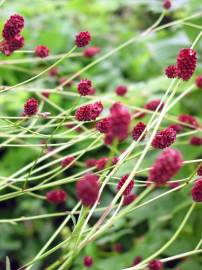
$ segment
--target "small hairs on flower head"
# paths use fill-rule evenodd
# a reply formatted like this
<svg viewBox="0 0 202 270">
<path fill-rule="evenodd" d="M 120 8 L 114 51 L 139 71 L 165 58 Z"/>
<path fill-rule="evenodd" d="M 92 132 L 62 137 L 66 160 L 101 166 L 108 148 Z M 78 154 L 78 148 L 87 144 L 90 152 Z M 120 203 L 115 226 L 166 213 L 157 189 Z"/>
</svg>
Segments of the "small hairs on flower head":
<svg viewBox="0 0 202 270">
<path fill-rule="evenodd" d="M 93 46 L 91 47 L 89 47 L 84 50 L 83 55 L 87 58 L 92 58 L 93 57 L 100 52 L 101 49 L 99 47 Z"/>
<path fill-rule="evenodd" d="M 117 95 L 120 96 L 124 96 L 127 92 L 128 91 L 127 87 L 123 85 L 121 85 L 117 86 L 117 88 L 115 90 Z"/>
<path fill-rule="evenodd" d="M 198 88 L 202 88 L 202 75 L 201 75 L 197 77 L 196 76 L 195 83 L 197 87 Z"/>
</svg>

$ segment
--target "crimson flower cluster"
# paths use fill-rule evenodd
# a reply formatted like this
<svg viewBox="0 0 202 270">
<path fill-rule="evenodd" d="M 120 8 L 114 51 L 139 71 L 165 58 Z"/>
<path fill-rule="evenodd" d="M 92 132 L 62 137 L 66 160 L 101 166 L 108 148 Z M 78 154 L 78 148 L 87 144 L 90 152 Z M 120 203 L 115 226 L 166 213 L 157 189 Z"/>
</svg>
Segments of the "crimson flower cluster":
<svg viewBox="0 0 202 270">
<path fill-rule="evenodd" d="M 183 164 L 183 161 L 182 156 L 180 152 L 174 149 L 170 148 L 166 148 L 157 158 L 154 163 L 150 171 L 148 180 L 153 182 L 157 185 L 163 185 L 167 183 L 171 178 L 177 174 L 177 173 L 181 168 Z"/>
<path fill-rule="evenodd" d="M 202 165 L 198 168 L 197 172 L 198 176 L 202 176 Z"/>
<path fill-rule="evenodd" d="M 79 121 L 88 121 L 97 120 L 95 119 L 99 116 L 103 109 L 103 106 L 101 102 L 95 102 L 95 103 L 82 106 L 76 110 L 75 115 L 76 119 Z"/>
<path fill-rule="evenodd" d="M 61 166 L 64 168 L 71 164 L 72 166 L 75 159 L 73 156 L 68 156 L 64 158 L 61 162 Z"/>
<path fill-rule="evenodd" d="M 3 28 L 2 35 L 4 39 L 0 43 L 0 51 L 7 56 L 11 55 L 14 51 L 21 49 L 24 45 L 24 37 L 20 35 L 21 32 L 24 27 L 24 19 L 21 15 L 17 14 L 15 14 L 11 16 L 10 17 L 5 24 Z"/>
<path fill-rule="evenodd" d="M 140 137 L 144 131 L 146 127 L 146 125 L 142 122 L 141 122 L 137 123 L 137 125 L 133 128 L 132 132 L 132 136 L 135 141 L 137 141 Z M 144 139 L 146 135 L 144 134 L 141 139 L 142 140 Z"/>
<path fill-rule="evenodd" d="M 57 190 L 52 190 L 46 193 L 46 198 L 48 202 L 55 204 L 57 204 L 65 202 L 67 198 L 67 194 L 64 190 L 60 189 L 55 189 Z"/>
<path fill-rule="evenodd" d="M 77 36 L 76 34 L 75 42 L 76 46 L 80 48 L 83 47 L 87 46 L 91 40 L 91 36 L 89 32 L 87 31 L 83 31 L 85 32 L 80 32 Z"/>
<path fill-rule="evenodd" d="M 116 94 L 119 96 L 124 96 L 127 92 L 128 91 L 127 87 L 123 85 L 121 85 L 117 86 L 117 88 L 115 90 Z"/>
<path fill-rule="evenodd" d="M 90 80 L 84 79 L 85 80 L 81 80 L 78 85 L 77 88 L 78 92 L 81 96 L 85 96 L 90 94 L 91 93 L 92 83 Z"/>
<path fill-rule="evenodd" d="M 163 268 L 163 263 L 159 260 L 155 259 L 151 261 L 150 261 L 148 265 L 149 270 L 162 270 Z"/>
<path fill-rule="evenodd" d="M 152 100 L 145 104 L 144 108 L 148 110 L 155 111 L 157 110 L 158 107 L 158 113 L 160 110 L 161 112 L 165 104 L 163 101 L 162 103 L 160 99 L 155 99 L 153 100 Z"/>
<path fill-rule="evenodd" d="M 127 196 L 128 195 L 130 194 L 134 186 L 134 180 L 131 180 L 128 185 L 125 189 L 123 193 L 123 195 Z M 123 176 L 120 180 L 117 186 L 117 191 L 119 191 L 125 183 L 127 180 L 129 176 L 128 174 L 127 174 Z"/>
<path fill-rule="evenodd" d="M 161 131 L 157 132 L 157 133 L 154 138 L 152 142 L 152 146 L 157 149 L 163 149 L 167 147 L 168 147 L 175 142 L 176 138 L 176 131 L 172 128 L 169 127 Z"/>
<path fill-rule="evenodd" d="M 108 133 L 110 129 L 110 118 L 105 118 L 96 123 L 96 129 L 101 133 Z"/>
<path fill-rule="evenodd" d="M 31 98 L 25 103 L 24 108 L 24 115 L 27 116 L 32 116 L 36 114 L 38 110 L 38 100 L 35 99 L 35 98 Z"/>
<path fill-rule="evenodd" d="M 195 202 L 202 202 L 202 178 L 200 178 L 196 180 L 192 189 L 192 197 Z"/>
<path fill-rule="evenodd" d="M 92 58 L 93 57 L 101 51 L 102 50 L 98 47 L 94 46 L 90 47 L 89 47 L 84 50 L 83 55 L 87 58 Z"/>
<path fill-rule="evenodd" d="M 202 137 L 196 136 L 194 136 L 190 138 L 190 144 L 194 146 L 201 146 L 202 144 Z"/>
<path fill-rule="evenodd" d="M 85 256 L 83 260 L 83 265 L 88 268 L 90 268 L 93 264 L 93 258 L 90 256 Z"/>
<path fill-rule="evenodd" d="M 179 114 L 178 120 L 183 123 L 185 124 L 183 125 L 182 123 L 181 125 L 189 128 L 192 129 L 198 128 L 200 126 L 196 118 L 191 115 L 185 114 L 181 114 L 180 116 Z"/>
<path fill-rule="evenodd" d="M 49 48 L 43 45 L 38 45 L 35 49 L 35 55 L 41 58 L 46 58 L 49 54 Z"/>
</svg>

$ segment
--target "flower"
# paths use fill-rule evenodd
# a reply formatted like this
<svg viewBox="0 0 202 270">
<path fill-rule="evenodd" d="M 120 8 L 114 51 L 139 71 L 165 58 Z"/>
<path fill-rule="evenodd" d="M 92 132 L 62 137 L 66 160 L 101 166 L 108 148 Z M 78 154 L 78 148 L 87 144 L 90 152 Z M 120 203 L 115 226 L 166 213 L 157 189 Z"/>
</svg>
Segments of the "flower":
<svg viewBox="0 0 202 270">
<path fill-rule="evenodd" d="M 134 180 L 131 180 L 128 185 L 125 189 L 123 193 L 123 195 L 127 196 L 128 195 L 130 194 L 134 186 Z M 117 191 L 119 191 L 125 183 L 129 176 L 128 174 L 127 174 L 123 176 L 120 180 L 117 186 Z"/>
<path fill-rule="evenodd" d="M 190 141 L 190 144 L 194 146 L 198 146 L 202 145 L 202 137 L 197 136 L 193 136 L 192 138 L 191 136 L 189 143 Z"/>
<path fill-rule="evenodd" d="M 178 73 L 177 74 L 177 70 L 176 66 L 172 65 L 171 65 L 167 67 L 165 71 L 166 76 L 169 78 L 176 78 Z"/>
<path fill-rule="evenodd" d="M 73 165 L 74 159 L 74 157 L 72 156 L 68 156 L 64 158 L 61 162 L 61 166 L 64 168 L 71 164 L 72 165 Z"/>
<path fill-rule="evenodd" d="M 85 165 L 86 163 L 86 167 L 89 168 L 96 166 L 97 160 L 93 158 L 89 159 L 87 159 Z"/>
<path fill-rule="evenodd" d="M 176 138 L 176 131 L 172 128 L 169 127 L 165 129 L 156 133 L 155 137 L 154 137 L 152 142 L 152 146 L 157 149 L 163 149 L 167 147 L 168 147 L 175 142 Z"/>
<path fill-rule="evenodd" d="M 88 58 L 92 58 L 93 57 L 100 52 L 101 49 L 99 47 L 93 46 L 91 47 L 89 47 L 85 49 L 83 53 L 84 57 Z"/>
<path fill-rule="evenodd" d="M 202 176 L 202 165 L 198 168 L 197 172 L 198 176 Z"/>
<path fill-rule="evenodd" d="M 41 58 L 46 58 L 49 54 L 49 48 L 45 46 L 41 45 L 40 45 L 36 47 L 35 50 L 35 55 Z"/>
<path fill-rule="evenodd" d="M 77 46 L 78 47 L 84 47 L 88 45 L 91 39 L 91 36 L 89 32 L 88 31 L 84 32 L 80 32 L 77 36 L 76 34 L 75 43 Z"/>
<path fill-rule="evenodd" d="M 196 51 L 190 48 L 184 48 L 186 49 L 181 49 L 177 57 L 177 63 L 178 77 L 185 81 L 188 81 L 192 76 L 196 68 L 197 60 L 197 56 Z"/>
<path fill-rule="evenodd" d="M 82 204 L 85 206 L 92 206 L 97 201 L 99 193 L 99 188 L 98 176 L 94 174 L 87 174 L 81 178 L 76 184 L 76 190 L 78 199 L 81 200 Z"/>
<path fill-rule="evenodd" d="M 42 91 L 42 96 L 46 98 L 49 98 L 50 94 L 50 92 L 48 91 L 44 91 L 43 93 Z"/>
<path fill-rule="evenodd" d="M 201 75 L 197 77 L 196 76 L 195 83 L 198 88 L 202 88 L 202 75 Z"/>
<path fill-rule="evenodd" d="M 11 55 L 14 51 L 21 49 L 24 45 L 24 37 L 20 36 L 21 35 L 16 35 L 13 39 L 9 40 L 4 40 L 1 42 L 0 43 L 0 50 L 3 54 L 7 56 Z"/>
<path fill-rule="evenodd" d="M 185 126 L 191 129 L 194 129 L 199 127 L 199 124 L 197 120 L 191 115 L 186 114 L 183 114 L 179 115 L 178 119 L 179 121 L 184 123 L 186 125 L 180 124 L 183 126 Z"/>
<path fill-rule="evenodd" d="M 90 94 L 92 85 L 92 82 L 90 80 L 84 79 L 85 80 L 81 80 L 78 85 L 77 88 L 78 92 L 81 96 L 85 96 Z"/>
<path fill-rule="evenodd" d="M 196 180 L 193 187 L 191 192 L 192 194 L 192 199 L 196 202 L 202 202 L 202 178 L 200 178 Z"/>
<path fill-rule="evenodd" d="M 183 128 L 180 124 L 173 124 L 169 125 L 169 128 L 171 128 L 175 130 L 177 134 L 181 132 L 182 132 Z"/>
<path fill-rule="evenodd" d="M 157 158 L 154 163 L 150 171 L 148 180 L 153 182 L 158 185 L 164 185 L 168 181 L 174 176 L 177 174 L 177 173 L 181 168 L 183 164 L 182 156 L 180 152 L 174 149 L 170 148 L 166 148 Z"/>
<path fill-rule="evenodd" d="M 82 106 L 76 110 L 75 116 L 78 121 L 86 121 L 97 120 L 95 119 L 99 116 L 103 109 L 103 106 L 101 102 L 97 102 L 95 103 Z"/>
<path fill-rule="evenodd" d="M 164 9 L 170 9 L 172 4 L 171 1 L 172 0 L 164 0 L 163 5 Z"/>
<path fill-rule="evenodd" d="M 107 145 L 111 145 L 113 141 L 114 137 L 109 133 L 105 135 L 104 140 L 104 144 Z"/>
<path fill-rule="evenodd" d="M 133 128 L 132 132 L 132 136 L 135 141 L 137 141 L 140 137 L 144 130 L 145 130 L 146 126 L 143 122 L 138 122 L 140 123 L 136 123 L 138 124 Z M 141 139 L 141 142 L 145 137 L 146 135 L 144 134 Z"/>
<path fill-rule="evenodd" d="M 83 263 L 85 267 L 90 268 L 93 264 L 93 258 L 90 256 L 85 256 L 83 260 Z"/>
<path fill-rule="evenodd" d="M 65 202 L 67 198 L 67 194 L 64 190 L 60 189 L 55 189 L 57 190 L 52 190 L 46 193 L 46 198 L 48 202 L 55 204 L 57 204 Z"/>
<path fill-rule="evenodd" d="M 131 266 L 136 266 L 137 265 L 142 261 L 142 257 L 141 256 L 137 256 L 134 258 L 133 265 Z"/>
<path fill-rule="evenodd" d="M 127 87 L 123 85 L 121 85 L 117 86 L 117 88 L 115 90 L 117 95 L 120 96 L 124 96 L 127 92 L 128 91 Z"/>
<path fill-rule="evenodd" d="M 138 196 L 134 194 L 131 194 L 124 196 L 123 205 L 126 206 L 132 203 L 137 197 Z"/>
<path fill-rule="evenodd" d="M 20 33 L 24 26 L 24 19 L 21 15 L 17 14 L 15 14 L 11 16 L 10 17 L 5 24 L 2 33 L 2 35 L 6 41 L 11 40 L 17 36 Z"/>
<path fill-rule="evenodd" d="M 50 77 L 54 77 L 58 75 L 58 68 L 56 67 L 54 67 L 49 70 L 49 75 Z"/>
<path fill-rule="evenodd" d="M 105 118 L 96 123 L 96 129 L 101 133 L 108 133 L 109 131 L 110 124 L 110 120 L 109 118 Z"/>
<path fill-rule="evenodd" d="M 104 169 L 107 164 L 108 160 L 108 158 L 107 157 L 103 157 L 103 158 L 98 159 L 96 163 L 96 169 L 99 171 Z"/>
<path fill-rule="evenodd" d="M 163 269 L 163 263 L 159 260 L 153 259 L 155 260 L 150 261 L 148 265 L 149 270 L 159 270 Z"/>
<path fill-rule="evenodd" d="M 136 119 L 140 119 L 145 117 L 146 113 L 144 112 L 138 111 L 140 110 L 135 110 L 133 114 L 133 118 Z"/>
<path fill-rule="evenodd" d="M 156 99 L 154 100 L 153 100 L 145 104 L 144 108 L 148 110 L 155 111 L 156 111 L 156 110 L 161 102 L 161 101 L 160 99 Z M 158 112 L 162 110 L 165 104 L 163 101 L 158 110 Z"/>
<path fill-rule="evenodd" d="M 24 108 L 24 114 L 27 116 L 32 116 L 36 114 L 38 110 L 38 100 L 34 99 L 36 98 L 32 98 L 30 99 L 25 103 Z"/>
</svg>

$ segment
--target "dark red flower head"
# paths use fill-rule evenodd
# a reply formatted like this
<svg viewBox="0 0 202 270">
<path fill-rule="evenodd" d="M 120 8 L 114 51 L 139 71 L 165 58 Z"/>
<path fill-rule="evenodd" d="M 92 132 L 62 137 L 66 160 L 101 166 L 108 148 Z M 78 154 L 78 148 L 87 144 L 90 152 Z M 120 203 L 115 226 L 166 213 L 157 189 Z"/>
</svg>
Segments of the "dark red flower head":
<svg viewBox="0 0 202 270">
<path fill-rule="evenodd" d="M 57 204 L 65 202 L 67 198 L 67 195 L 65 191 L 60 189 L 56 189 L 58 190 L 52 190 L 46 193 L 46 198 L 48 202 L 55 204 Z"/>
<path fill-rule="evenodd" d="M 87 174 L 84 176 L 77 182 L 76 187 L 77 196 L 80 201 L 81 199 L 82 204 L 85 206 L 93 206 L 97 199 L 98 199 L 99 191 L 99 187 L 98 176 L 94 174 Z"/>
<path fill-rule="evenodd" d="M 181 114 L 178 118 L 179 121 L 185 123 L 185 125 L 183 126 L 185 126 L 192 129 L 198 128 L 200 126 L 197 120 L 191 115 L 185 114 Z"/>
<path fill-rule="evenodd" d="M 24 107 L 24 114 L 27 116 L 31 116 L 36 114 L 38 110 L 38 101 L 34 98 L 29 99 L 25 104 Z"/>
<path fill-rule="evenodd" d="M 197 60 L 197 56 L 196 51 L 190 48 L 184 48 L 186 49 L 181 49 L 177 57 L 177 63 L 178 77 L 185 81 L 189 80 L 192 76 L 196 68 Z"/>
<path fill-rule="evenodd" d="M 99 53 L 101 49 L 99 47 L 93 46 L 91 47 L 89 47 L 84 50 L 83 55 L 88 58 L 94 57 L 95 55 Z"/>
<path fill-rule="evenodd" d="M 162 270 L 163 268 L 163 263 L 159 260 L 153 259 L 155 260 L 150 261 L 148 265 L 149 270 Z"/>
<path fill-rule="evenodd" d="M 45 46 L 41 45 L 40 45 L 36 47 L 35 50 L 35 55 L 41 58 L 46 58 L 49 54 L 49 48 Z"/>
<path fill-rule="evenodd" d="M 101 133 L 108 133 L 109 131 L 110 124 L 110 120 L 109 118 L 105 118 L 96 123 L 96 129 Z"/>
<path fill-rule="evenodd" d="M 98 159 L 96 163 L 96 168 L 99 172 L 99 170 L 103 170 L 107 164 L 108 160 L 108 158 L 107 157 L 103 157 L 103 158 Z"/>
<path fill-rule="evenodd" d="M 182 156 L 180 152 L 171 148 L 167 148 L 158 156 L 153 165 L 150 171 L 148 180 L 153 182 L 157 184 L 158 185 L 164 185 L 168 181 L 174 176 L 177 174 L 177 173 L 181 168 L 183 164 Z"/>
<path fill-rule="evenodd" d="M 117 86 L 116 90 L 115 90 L 117 95 L 120 96 L 124 96 L 127 92 L 128 91 L 127 87 L 123 85 L 118 85 L 120 86 Z"/>
<path fill-rule="evenodd" d="M 137 125 L 133 128 L 132 132 L 132 136 L 135 141 L 137 141 L 143 132 L 145 130 L 146 126 L 143 122 L 141 122 L 137 123 Z M 146 134 L 140 139 L 143 140 L 145 138 Z"/>
<path fill-rule="evenodd" d="M 202 202 L 202 178 L 200 178 L 196 180 L 192 189 L 192 197 L 195 202 Z"/>
<path fill-rule="evenodd" d="M 72 167 L 74 161 L 74 157 L 72 156 L 68 156 L 64 158 L 61 162 L 61 166 L 64 168 L 71 164 Z"/>
<path fill-rule="evenodd" d="M 170 9 L 172 5 L 171 0 L 164 0 L 163 5 L 164 9 Z"/>
<path fill-rule="evenodd" d="M 101 102 L 95 102 L 97 103 L 90 104 L 83 106 L 82 106 L 76 110 L 75 116 L 78 121 L 88 121 L 97 120 L 95 119 L 99 116 L 103 109 L 103 106 Z"/>
<path fill-rule="evenodd" d="M 149 102 L 146 104 L 145 104 L 144 108 L 148 110 L 155 111 L 158 107 L 161 102 L 161 101 L 160 99 L 157 99 L 153 100 Z M 165 104 L 164 101 L 160 106 L 158 110 L 159 111 L 161 111 L 163 108 Z"/>
<path fill-rule="evenodd" d="M 182 132 L 183 128 L 180 124 L 173 124 L 169 125 L 169 128 L 171 128 L 175 130 L 177 134 L 181 132 Z"/>
<path fill-rule="evenodd" d="M 54 67 L 49 70 L 49 75 L 50 77 L 54 77 L 58 75 L 58 68 L 56 67 Z"/>
<path fill-rule="evenodd" d="M 202 176 L 202 165 L 198 168 L 197 172 L 198 176 Z"/>
<path fill-rule="evenodd" d="M 145 117 L 146 113 L 144 112 L 142 112 L 138 110 L 136 110 L 135 112 L 134 110 L 133 117 L 135 119 L 140 119 Z"/>
<path fill-rule="evenodd" d="M 198 88 L 202 88 L 202 75 L 201 75 L 197 77 L 196 76 L 195 83 Z"/>
<path fill-rule="evenodd" d="M 44 91 L 43 93 L 42 91 L 42 96 L 46 98 L 49 98 L 50 94 L 50 92 L 48 91 Z"/>
<path fill-rule="evenodd" d="M 97 160 L 93 158 L 89 159 L 87 159 L 86 162 L 86 167 L 89 168 L 96 166 Z"/>
<path fill-rule="evenodd" d="M 201 146 L 202 144 L 202 137 L 196 136 L 194 136 L 190 138 L 190 144 L 194 146 Z"/>
<path fill-rule="evenodd" d="M 0 44 L 0 50 L 3 54 L 7 56 L 11 55 L 14 51 L 21 49 L 24 45 L 24 37 L 20 36 L 21 35 L 16 35 L 13 39 L 9 40 L 3 40 Z"/>
<path fill-rule="evenodd" d="M 10 40 L 14 38 L 20 33 L 24 26 L 24 19 L 21 15 L 17 14 L 15 14 L 10 17 L 5 24 L 3 29 L 2 36 L 3 36 L 5 40 Z"/>
<path fill-rule="evenodd" d="M 161 131 L 157 132 L 157 133 L 153 139 L 152 144 L 153 147 L 157 149 L 163 149 L 170 146 L 171 145 L 175 142 L 176 138 L 176 131 L 172 128 L 169 127 Z"/>
<path fill-rule="evenodd" d="M 166 76 L 169 78 L 176 78 L 177 76 L 178 75 L 176 66 L 172 65 L 171 65 L 167 67 L 165 71 Z"/>
<path fill-rule="evenodd" d="M 92 82 L 90 80 L 84 79 L 85 80 L 81 80 L 78 85 L 77 88 L 78 92 L 81 96 L 85 96 L 90 94 L 92 85 Z"/>
<path fill-rule="evenodd" d="M 134 186 L 134 180 L 131 180 L 128 185 L 125 189 L 123 193 L 123 195 L 127 196 L 128 195 L 130 194 Z M 120 180 L 117 186 L 117 191 L 119 191 L 125 183 L 129 176 L 128 174 L 127 174 L 123 176 Z"/>
<path fill-rule="evenodd" d="M 93 258 L 90 256 L 85 256 L 83 260 L 83 263 L 85 267 L 90 268 L 93 264 Z"/>
<path fill-rule="evenodd" d="M 133 265 L 131 266 L 136 266 L 137 265 L 142 261 L 142 257 L 141 256 L 137 256 L 134 258 Z"/>
<path fill-rule="evenodd" d="M 111 145 L 112 144 L 114 139 L 113 135 L 112 135 L 109 133 L 107 133 L 104 138 L 104 144 L 107 145 Z"/>
<path fill-rule="evenodd" d="M 88 45 L 91 39 L 91 36 L 89 32 L 88 31 L 84 32 L 80 32 L 77 36 L 76 34 L 75 43 L 77 46 L 78 47 L 84 47 Z"/>
<path fill-rule="evenodd" d="M 123 205 L 126 206 L 132 203 L 137 197 L 137 195 L 131 193 L 131 194 L 124 196 Z"/>
</svg>

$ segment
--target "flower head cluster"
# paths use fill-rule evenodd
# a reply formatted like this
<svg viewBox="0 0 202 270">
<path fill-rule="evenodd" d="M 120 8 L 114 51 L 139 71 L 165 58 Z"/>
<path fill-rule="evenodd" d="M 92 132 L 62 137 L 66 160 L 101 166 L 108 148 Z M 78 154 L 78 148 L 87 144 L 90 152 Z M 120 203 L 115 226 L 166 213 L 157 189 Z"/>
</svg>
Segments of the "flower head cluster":
<svg viewBox="0 0 202 270">
<path fill-rule="evenodd" d="M 191 129 L 194 129 L 199 127 L 200 126 L 196 118 L 191 115 L 185 114 L 181 114 L 180 116 L 179 114 L 178 120 L 183 123 L 186 125 L 181 124 Z"/>
<path fill-rule="evenodd" d="M 97 160 L 93 158 L 89 158 L 91 159 L 87 159 L 85 165 L 86 163 L 86 167 L 89 168 L 96 166 Z"/>
<path fill-rule="evenodd" d="M 137 125 L 133 128 L 132 132 L 132 136 L 135 141 L 137 141 L 140 137 L 144 131 L 146 127 L 146 125 L 142 122 L 141 122 L 137 123 Z M 145 134 L 141 139 L 142 141 L 145 137 Z"/>
<path fill-rule="evenodd" d="M 74 159 L 74 157 L 72 156 L 68 156 L 64 158 L 61 162 L 61 166 L 64 168 L 71 164 L 72 165 L 73 165 Z"/>
<path fill-rule="evenodd" d="M 127 92 L 128 91 L 127 87 L 123 85 L 118 85 L 120 86 L 117 86 L 116 90 L 115 90 L 117 95 L 120 96 L 124 96 Z"/>
<path fill-rule="evenodd" d="M 202 144 L 202 137 L 196 136 L 192 136 L 190 139 L 190 144 L 194 146 L 201 146 Z"/>
<path fill-rule="evenodd" d="M 35 55 L 41 58 L 46 58 L 49 54 L 49 48 L 43 45 L 38 45 L 35 49 Z"/>
<path fill-rule="evenodd" d="M 52 190 L 46 193 L 46 198 L 48 202 L 55 204 L 57 204 L 65 202 L 67 198 L 67 194 L 64 190 L 58 189 L 54 190 Z"/>
<path fill-rule="evenodd" d="M 182 125 L 178 124 L 172 124 L 168 126 L 170 127 L 168 128 L 171 128 L 175 130 L 177 134 L 181 132 L 182 132 L 183 128 Z"/>
<path fill-rule="evenodd" d="M 89 47 L 84 50 L 83 55 L 87 58 L 92 58 L 93 57 L 100 52 L 101 49 L 99 47 L 93 46 L 91 47 Z"/>
<path fill-rule="evenodd" d="M 198 88 L 202 88 L 202 75 L 201 75 L 197 77 L 196 76 L 195 83 Z"/>
<path fill-rule="evenodd" d="M 170 9 L 172 5 L 171 0 L 164 0 L 163 5 L 164 9 Z"/>
<path fill-rule="evenodd" d="M 90 268 L 93 264 L 93 258 L 90 256 L 85 256 L 83 260 L 83 265 L 88 268 Z"/>
<path fill-rule="evenodd" d="M 95 103 L 82 106 L 76 110 L 75 116 L 78 121 L 88 121 L 97 120 L 95 119 L 99 116 L 103 109 L 103 106 L 101 102 L 95 102 Z"/>
<path fill-rule="evenodd" d="M 136 266 L 137 265 L 142 261 L 142 257 L 140 256 L 136 256 L 133 261 L 133 265 L 131 266 Z"/>
<path fill-rule="evenodd" d="M 149 270 L 162 270 L 163 268 L 163 263 L 159 260 L 155 259 L 151 261 L 150 261 L 148 265 Z"/>
<path fill-rule="evenodd" d="M 202 165 L 198 168 L 197 172 L 198 176 L 202 176 Z"/>
<path fill-rule="evenodd" d="M 157 107 L 158 109 L 158 113 L 160 110 L 161 112 L 165 104 L 163 101 L 162 103 L 160 99 L 156 99 L 154 100 L 153 100 L 145 104 L 144 108 L 148 110 L 155 111 L 156 111 Z M 159 109 L 158 107 L 159 105 Z"/>
<path fill-rule="evenodd" d="M 169 78 L 176 78 L 177 76 L 177 70 L 176 66 L 172 65 L 171 65 L 167 67 L 165 71 L 166 76 Z"/>
<path fill-rule="evenodd" d="M 76 46 L 80 48 L 83 47 L 87 46 L 89 43 L 91 39 L 91 36 L 89 32 L 87 31 L 85 32 L 80 32 L 77 36 L 76 34 L 75 42 Z"/>
<path fill-rule="evenodd" d="M 77 196 L 80 201 L 81 199 L 82 204 L 85 206 L 90 206 L 94 205 L 94 204 L 98 198 L 99 192 L 99 188 L 98 176 L 94 174 L 87 174 L 84 176 L 77 182 L 76 187 Z"/>
<path fill-rule="evenodd" d="M 78 92 L 81 96 L 85 96 L 90 94 L 91 92 L 92 82 L 90 80 L 84 79 L 85 80 L 81 80 L 78 85 L 77 88 Z"/>
<path fill-rule="evenodd" d="M 130 194 L 134 186 L 134 180 L 131 180 L 128 185 L 125 189 L 123 193 L 123 195 L 127 196 L 128 195 Z M 117 186 L 117 191 L 119 191 L 125 183 L 127 180 L 129 176 L 128 174 L 127 174 L 123 176 L 120 180 Z"/>
<path fill-rule="evenodd" d="M 96 123 L 96 129 L 101 133 L 108 133 L 109 131 L 110 124 L 110 120 L 109 118 L 105 118 Z"/>
<path fill-rule="evenodd" d="M 131 194 L 124 196 L 123 203 L 124 206 L 126 206 L 132 203 L 137 197 L 135 194 L 131 193 Z"/>
<path fill-rule="evenodd" d="M 2 33 L 2 35 L 4 39 L 0 42 L 0 51 L 7 56 L 11 55 L 14 51 L 21 49 L 24 45 L 24 37 L 21 36 L 20 33 L 22 30 L 24 26 L 24 19 L 21 15 L 17 14 L 15 14 L 10 17 L 5 24 Z"/>
<path fill-rule="evenodd" d="M 32 116 L 36 114 L 38 110 L 38 100 L 35 99 L 35 98 L 31 98 L 25 103 L 24 108 L 24 115 L 28 116 Z"/>
<path fill-rule="evenodd" d="M 102 170 L 106 167 L 108 160 L 108 158 L 107 157 L 103 157 L 99 159 L 98 159 L 96 163 L 96 168 L 98 171 Z"/>
<path fill-rule="evenodd" d="M 157 158 L 154 163 L 150 171 L 148 180 L 153 182 L 157 184 L 158 185 L 163 185 L 167 183 L 171 178 L 177 174 L 177 173 L 181 168 L 183 164 L 182 156 L 180 152 L 171 148 L 166 148 Z"/>
<path fill-rule="evenodd" d="M 155 148 L 159 149 L 163 149 L 167 147 L 168 147 L 175 142 L 176 138 L 176 131 L 172 128 L 169 127 L 161 131 L 157 132 L 157 133 L 154 138 L 152 142 L 152 146 Z"/>
<path fill-rule="evenodd" d="M 202 178 L 200 178 L 196 180 L 192 189 L 192 197 L 195 202 L 202 202 Z"/>
</svg>

